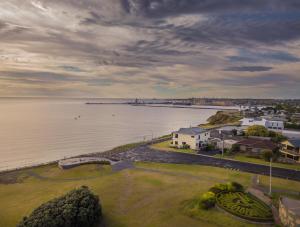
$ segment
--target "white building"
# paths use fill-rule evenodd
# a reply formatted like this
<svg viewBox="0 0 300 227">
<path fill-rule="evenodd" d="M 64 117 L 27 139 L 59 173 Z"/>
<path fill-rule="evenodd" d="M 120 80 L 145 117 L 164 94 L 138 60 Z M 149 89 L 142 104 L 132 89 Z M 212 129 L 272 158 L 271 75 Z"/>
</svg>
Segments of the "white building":
<svg viewBox="0 0 300 227">
<path fill-rule="evenodd" d="M 199 127 L 192 127 L 190 128 L 181 128 L 177 131 L 172 133 L 172 139 L 171 146 L 178 148 L 181 148 L 188 147 L 192 149 L 197 150 L 204 145 L 206 145 L 208 140 L 210 136 L 210 131 Z"/>
<path fill-rule="evenodd" d="M 247 126 L 260 125 L 265 127 L 269 129 L 279 130 L 283 130 L 284 128 L 284 122 L 281 120 L 275 119 L 269 118 L 271 119 L 263 118 L 243 118 L 243 119 L 239 121 L 241 121 L 241 125 L 243 126 Z"/>
</svg>

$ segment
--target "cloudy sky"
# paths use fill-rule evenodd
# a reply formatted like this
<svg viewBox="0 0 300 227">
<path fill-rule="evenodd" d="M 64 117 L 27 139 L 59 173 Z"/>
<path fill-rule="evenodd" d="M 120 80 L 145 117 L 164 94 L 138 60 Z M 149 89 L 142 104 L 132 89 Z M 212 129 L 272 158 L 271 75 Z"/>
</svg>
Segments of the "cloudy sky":
<svg viewBox="0 0 300 227">
<path fill-rule="evenodd" d="M 55 96 L 78 97 L 155 97 L 159 98 L 170 97 L 237 97 L 300 98 L 300 0 L 50 0 L 0 0 L 0 96 Z"/>
</svg>

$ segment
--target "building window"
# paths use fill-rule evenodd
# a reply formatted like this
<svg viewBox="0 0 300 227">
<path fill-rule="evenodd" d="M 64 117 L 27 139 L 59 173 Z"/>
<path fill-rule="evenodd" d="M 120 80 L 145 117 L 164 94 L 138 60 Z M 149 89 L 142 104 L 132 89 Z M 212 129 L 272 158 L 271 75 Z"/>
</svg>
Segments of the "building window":
<svg viewBox="0 0 300 227">
<path fill-rule="evenodd" d="M 182 142 L 182 145 L 186 145 L 186 142 Z"/>
<path fill-rule="evenodd" d="M 174 137 L 177 138 L 178 138 L 178 134 L 175 134 Z"/>
<path fill-rule="evenodd" d="M 175 145 L 178 145 L 178 141 L 175 141 Z"/>
<path fill-rule="evenodd" d="M 194 136 L 191 136 L 191 138 L 194 138 Z"/>
</svg>

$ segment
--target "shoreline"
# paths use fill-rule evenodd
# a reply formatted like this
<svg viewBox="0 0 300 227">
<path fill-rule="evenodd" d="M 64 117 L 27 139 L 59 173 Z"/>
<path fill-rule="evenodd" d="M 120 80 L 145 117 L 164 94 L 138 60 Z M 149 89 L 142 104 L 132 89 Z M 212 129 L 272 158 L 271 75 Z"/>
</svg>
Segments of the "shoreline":
<svg viewBox="0 0 300 227">
<path fill-rule="evenodd" d="M 85 154 L 77 155 L 66 158 L 65 159 L 77 158 L 84 157 L 94 156 L 96 155 L 100 157 L 110 158 L 114 154 L 121 153 L 132 149 L 138 146 L 150 144 L 158 142 L 161 142 L 165 140 L 168 140 L 170 135 L 165 135 L 154 139 L 150 141 L 142 141 L 134 143 L 125 144 L 123 145 L 117 146 L 109 150 L 102 152 L 93 152 Z M 56 164 L 58 165 L 59 160 L 64 160 L 64 158 L 60 159 L 58 159 L 53 161 L 45 162 L 38 164 L 33 164 L 31 165 L 14 168 L 12 169 L 0 170 L 0 175 L 3 174 L 15 172 L 33 168 Z"/>
</svg>

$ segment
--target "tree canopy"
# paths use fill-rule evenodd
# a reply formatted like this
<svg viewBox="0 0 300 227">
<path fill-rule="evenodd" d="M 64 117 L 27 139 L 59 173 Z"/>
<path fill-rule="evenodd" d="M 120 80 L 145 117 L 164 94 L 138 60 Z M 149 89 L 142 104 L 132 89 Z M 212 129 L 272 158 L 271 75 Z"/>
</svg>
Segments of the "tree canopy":
<svg viewBox="0 0 300 227">
<path fill-rule="evenodd" d="M 88 227 L 93 226 L 101 220 L 102 216 L 101 205 L 100 207 L 98 196 L 94 195 L 86 186 L 83 186 L 78 189 L 73 190 L 63 196 L 56 198 L 45 203 L 40 206 L 33 211 L 29 217 L 24 217 L 22 221 L 19 223 L 18 227 Z"/>
<path fill-rule="evenodd" d="M 268 129 L 263 126 L 259 125 L 254 125 L 247 128 L 247 130 L 246 135 L 249 136 L 254 136 L 267 137 L 269 136 L 269 132 Z"/>
</svg>

